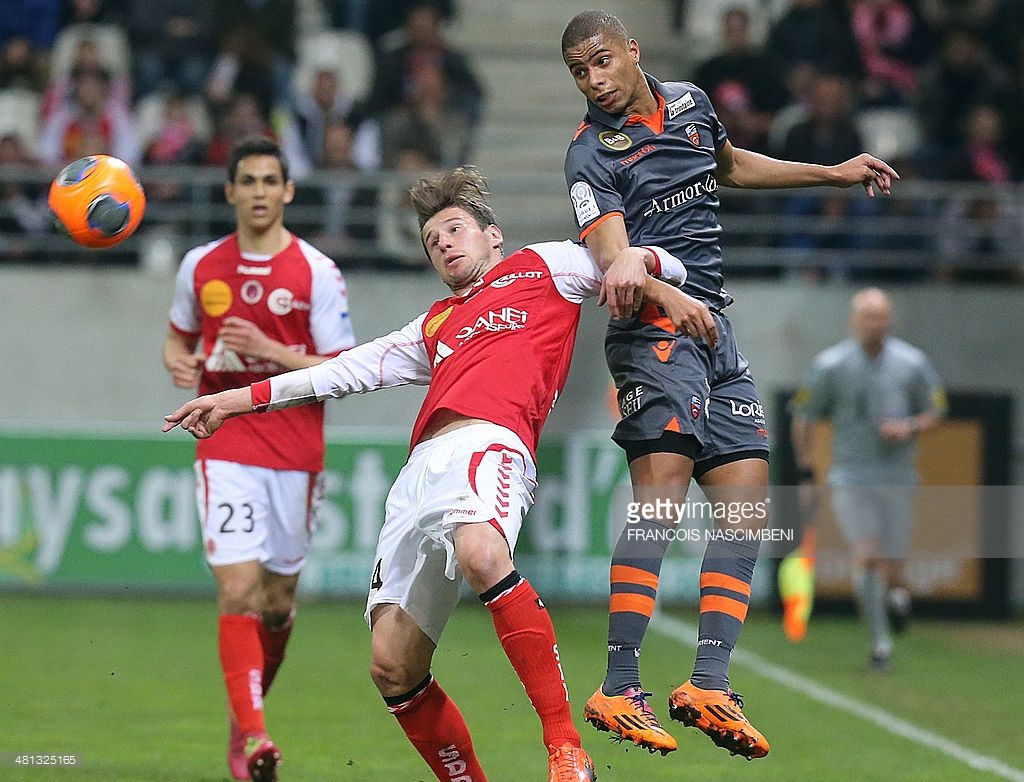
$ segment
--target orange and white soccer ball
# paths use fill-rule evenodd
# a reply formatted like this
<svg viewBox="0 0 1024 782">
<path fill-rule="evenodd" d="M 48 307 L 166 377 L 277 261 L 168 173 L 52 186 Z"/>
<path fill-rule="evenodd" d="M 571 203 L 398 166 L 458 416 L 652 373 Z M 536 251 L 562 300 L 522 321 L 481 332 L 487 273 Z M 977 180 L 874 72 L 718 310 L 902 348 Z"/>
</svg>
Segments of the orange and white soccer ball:
<svg viewBox="0 0 1024 782">
<path fill-rule="evenodd" d="M 116 245 L 131 236 L 139 226 L 145 211 L 146 199 L 142 188 L 130 166 L 114 156 L 97 154 L 81 158 L 67 165 L 54 179 L 49 190 L 48 204 L 58 224 L 77 244 L 91 248 L 106 248 Z"/>
</svg>

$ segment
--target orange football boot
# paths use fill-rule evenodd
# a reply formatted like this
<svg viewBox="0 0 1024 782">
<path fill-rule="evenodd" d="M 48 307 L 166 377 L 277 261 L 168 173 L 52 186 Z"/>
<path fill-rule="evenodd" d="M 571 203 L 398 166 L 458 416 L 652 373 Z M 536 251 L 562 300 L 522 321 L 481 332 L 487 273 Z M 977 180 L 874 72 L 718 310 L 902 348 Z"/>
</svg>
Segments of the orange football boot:
<svg viewBox="0 0 1024 782">
<path fill-rule="evenodd" d="M 652 753 L 659 751 L 664 755 L 677 749 L 677 742 L 660 724 L 646 700 L 651 694 L 636 688 L 630 688 L 622 696 L 606 696 L 600 687 L 585 704 L 584 719 L 599 730 L 613 733 L 618 740 L 628 740 Z"/>
<path fill-rule="evenodd" d="M 696 727 L 708 735 L 715 744 L 748 759 L 760 758 L 768 754 L 770 747 L 763 735 L 753 727 L 742 711 L 743 703 L 741 696 L 733 691 L 704 690 L 695 686 L 688 680 L 671 694 L 669 700 L 669 717 L 691 727 Z"/>
</svg>

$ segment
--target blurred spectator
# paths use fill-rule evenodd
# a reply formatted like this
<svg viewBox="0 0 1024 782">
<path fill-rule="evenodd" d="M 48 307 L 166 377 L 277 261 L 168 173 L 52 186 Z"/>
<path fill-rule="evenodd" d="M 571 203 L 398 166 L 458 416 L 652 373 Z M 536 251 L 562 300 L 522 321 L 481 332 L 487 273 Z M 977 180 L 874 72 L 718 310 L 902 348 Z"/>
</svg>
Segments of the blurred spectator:
<svg viewBox="0 0 1024 782">
<path fill-rule="evenodd" d="M 183 92 L 175 92 L 167 95 L 163 103 L 163 109 L 158 135 L 147 144 L 144 154 L 144 163 L 151 165 L 190 165 L 202 163 L 205 153 L 205 145 L 189 103 L 189 96 Z"/>
<path fill-rule="evenodd" d="M 41 94 L 45 90 L 47 79 L 47 66 L 45 54 L 35 50 L 31 41 L 27 36 L 19 35 L 7 39 L 5 43 L 0 44 L 0 89 L 25 89 Z"/>
<path fill-rule="evenodd" d="M 723 52 L 696 67 L 694 80 L 710 97 L 734 144 L 742 148 L 765 152 L 767 147 L 767 134 L 774 114 L 785 105 L 787 96 L 784 86 L 776 77 L 766 56 L 751 45 L 749 12 L 741 8 L 732 8 L 724 13 L 722 20 Z"/>
<path fill-rule="evenodd" d="M 1007 140 L 1004 120 L 997 107 L 985 104 L 976 104 L 970 109 L 966 123 L 966 139 L 962 148 L 954 158 L 950 172 L 953 179 L 989 183 L 995 185 L 1004 185 L 1020 179 L 1020 160 Z"/>
<path fill-rule="evenodd" d="M 329 125 L 336 122 L 343 122 L 355 128 L 352 144 L 352 160 L 358 169 L 375 169 L 380 167 L 381 157 L 379 124 L 373 120 L 362 120 L 357 111 L 355 99 L 345 88 L 343 74 L 332 68 L 320 68 L 314 73 L 311 89 L 296 96 L 293 120 L 301 145 L 301 152 L 315 168 L 323 165 L 325 157 L 326 132 Z M 294 163 L 294 154 L 290 154 L 289 159 Z"/>
<path fill-rule="evenodd" d="M 4 178 L 0 183 L 0 236 L 2 240 L 3 255 L 15 260 L 34 260 L 34 253 L 18 236 L 44 234 L 51 228 L 52 222 L 46 200 L 46 192 L 44 187 L 19 182 L 14 178 L 10 179 Z M 18 136 L 12 132 L 0 136 L 0 168 L 7 166 L 28 166 L 34 163 Z"/>
<path fill-rule="evenodd" d="M 126 4 L 123 0 L 63 0 L 61 28 L 76 24 L 104 24 L 123 25 L 125 20 Z M 162 0 L 142 0 L 142 2 L 159 2 Z"/>
<path fill-rule="evenodd" d="M 50 166 L 62 165 L 88 154 L 106 153 L 116 156 L 130 165 L 136 165 L 141 158 L 137 130 L 134 117 L 128 108 L 110 99 L 111 74 L 103 68 L 79 68 L 72 71 L 70 95 L 43 122 L 37 151 L 40 162 Z"/>
<path fill-rule="evenodd" d="M 11 38 L 26 37 L 34 50 L 40 52 L 46 52 L 52 47 L 58 33 L 61 21 L 61 0 L 3 0 L 0 4 L 0 46 L 5 45 Z"/>
<path fill-rule="evenodd" d="M 926 139 L 924 168 L 936 179 L 949 178 L 950 163 L 963 147 L 966 135 L 965 123 L 972 105 L 981 103 L 996 106 L 1005 116 L 1014 106 L 1013 86 L 1008 74 L 992 60 L 989 50 L 976 34 L 966 28 L 954 28 L 946 32 L 940 49 L 921 72 L 915 105 Z"/>
<path fill-rule="evenodd" d="M 824 0 L 792 0 L 791 7 L 772 27 L 765 50 L 770 53 L 780 78 L 787 81 L 792 68 L 804 64 L 809 64 L 820 70 L 855 77 L 860 71 L 857 53 L 849 27 L 848 19 L 842 9 Z"/>
<path fill-rule="evenodd" d="M 286 110 L 290 100 L 291 79 L 295 58 L 296 0 L 214 0 L 214 27 L 218 50 L 218 55 L 206 86 L 207 97 L 216 105 L 222 105 L 234 92 L 246 92 L 257 96 L 264 114 L 269 118 L 274 110 Z"/>
<path fill-rule="evenodd" d="M 410 138 L 404 147 L 398 150 L 393 168 L 403 175 L 399 180 L 388 179 L 382 189 L 378 211 L 379 227 L 378 245 L 383 256 L 399 266 L 425 268 L 426 259 L 424 255 L 421 232 L 416 213 L 412 206 L 409 195 L 409 188 L 421 178 L 434 176 L 441 171 L 440 160 L 431 149 L 422 145 L 418 139 Z"/>
<path fill-rule="evenodd" d="M 382 119 L 382 125 L 390 125 L 392 134 L 400 127 L 412 133 L 417 127 L 431 133 L 443 133 L 437 140 L 441 146 L 442 165 L 446 167 L 468 162 L 484 105 L 484 90 L 464 55 L 451 48 L 444 39 L 440 26 L 440 12 L 432 3 L 413 4 L 407 14 L 404 27 L 404 43 L 396 48 L 382 53 L 378 60 L 375 83 L 366 106 L 367 113 Z M 385 127 L 384 154 L 387 167 L 388 131 Z"/>
<path fill-rule="evenodd" d="M 214 134 L 207 147 L 203 163 L 208 166 L 225 167 L 228 161 L 231 148 L 242 139 L 254 135 L 261 135 L 273 138 L 274 135 L 257 97 L 249 93 L 242 92 L 231 96 L 225 105 L 216 113 Z"/>
<path fill-rule="evenodd" d="M 911 5 L 901 0 L 850 0 L 850 24 L 859 55 L 863 75 L 860 92 L 862 105 L 904 105 L 917 86 L 917 71 L 928 55 L 929 38 L 926 26 Z"/>
<path fill-rule="evenodd" d="M 834 165 L 861 154 L 864 147 L 851 107 L 849 83 L 842 75 L 823 73 L 817 76 L 814 82 L 807 118 L 790 128 L 776 157 L 801 162 Z M 850 223 L 849 217 L 865 213 L 864 199 L 850 199 L 842 196 L 799 193 L 785 198 L 784 215 L 820 216 L 819 231 L 807 231 L 785 236 L 784 245 L 793 248 L 848 248 L 859 245 L 857 226 Z M 847 269 L 831 269 L 844 276 Z"/>
<path fill-rule="evenodd" d="M 364 33 L 376 51 L 382 46 L 395 46 L 395 33 L 399 34 L 408 11 L 413 5 L 432 1 L 430 0 L 321 0 L 331 28 L 355 30 Z M 456 17 L 455 0 L 432 0 L 442 21 L 449 22 Z"/>
<path fill-rule="evenodd" d="M 213 33 L 213 8 L 209 0 L 147 0 L 133 3 L 127 23 L 127 30 L 132 47 L 135 96 L 139 98 L 158 90 L 183 90 L 186 94 L 200 95 L 212 64 L 215 43 Z"/>
<path fill-rule="evenodd" d="M 985 36 L 993 30 L 992 26 L 999 0 L 918 0 L 918 5 L 922 16 L 933 30 L 940 30 L 952 27 L 968 27 Z M 1017 0 L 1010 0 L 1015 4 Z"/>
<path fill-rule="evenodd" d="M 131 84 L 126 72 L 115 75 L 98 40 L 86 34 L 76 40 L 72 59 L 66 71 L 55 69 L 44 93 L 40 115 L 45 119 L 71 98 L 74 85 L 73 74 L 95 71 L 102 71 L 107 74 L 108 84 L 107 102 L 113 104 L 116 111 L 127 112 L 131 106 Z"/>
<path fill-rule="evenodd" d="M 1024 283 L 1024 267 L 1020 260 L 1020 248 L 1024 238 L 1024 216 L 1019 203 L 1004 193 L 976 194 L 949 199 L 938 223 L 939 278 L 949 282 Z"/>
<path fill-rule="evenodd" d="M 347 268 L 359 265 L 368 267 L 377 265 L 379 260 L 376 249 L 378 192 L 376 187 L 359 181 L 359 170 L 353 159 L 354 130 L 343 121 L 330 121 L 324 129 L 324 155 L 321 169 L 331 175 L 331 183 L 321 190 L 316 190 L 323 217 L 322 232 L 312 241 L 325 253 Z"/>
<path fill-rule="evenodd" d="M 427 66 L 415 71 L 407 94 L 403 102 L 389 111 L 381 121 L 383 168 L 396 169 L 399 154 L 407 145 L 408 138 L 417 138 L 422 148 L 429 150 L 429 156 L 440 160 L 443 167 L 447 168 L 468 162 L 472 131 L 469 118 L 452 105 L 452 96 L 439 68 Z"/>
</svg>

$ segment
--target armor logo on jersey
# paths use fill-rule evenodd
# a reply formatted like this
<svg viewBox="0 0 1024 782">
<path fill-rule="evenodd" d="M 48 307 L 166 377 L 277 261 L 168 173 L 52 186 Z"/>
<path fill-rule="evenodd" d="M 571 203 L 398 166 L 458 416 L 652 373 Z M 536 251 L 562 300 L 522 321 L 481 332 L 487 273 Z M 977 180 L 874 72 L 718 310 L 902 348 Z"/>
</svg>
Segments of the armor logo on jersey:
<svg viewBox="0 0 1024 782">
<path fill-rule="evenodd" d="M 668 119 L 673 119 L 681 113 L 687 110 L 695 107 L 695 101 L 690 92 L 687 92 L 681 97 L 666 105 Z"/>
<path fill-rule="evenodd" d="M 586 223 L 601 215 L 592 187 L 585 182 L 579 181 L 571 185 L 570 194 L 578 225 L 582 228 Z"/>
<path fill-rule="evenodd" d="M 703 401 L 698 395 L 692 395 L 690 401 L 689 405 L 691 417 L 695 420 L 699 418 L 703 407 Z"/>
<path fill-rule="evenodd" d="M 690 123 L 685 127 L 684 131 L 692 144 L 699 147 L 701 140 L 699 130 L 696 124 Z"/>
<path fill-rule="evenodd" d="M 445 321 L 450 315 L 454 309 L 454 305 L 452 305 L 429 320 L 424 327 L 425 337 L 430 338 L 434 336 Z"/>
<path fill-rule="evenodd" d="M 659 199 L 652 199 L 650 207 L 644 212 L 643 217 L 651 217 L 653 214 L 667 212 L 683 206 L 718 190 L 717 180 L 713 174 L 708 174 L 703 182 L 698 181 L 689 184 L 681 190 L 669 196 Z"/>
<path fill-rule="evenodd" d="M 457 332 L 456 337 L 462 345 L 482 331 L 488 332 L 515 331 L 525 327 L 529 312 L 512 307 L 504 307 L 497 311 L 492 310 L 485 314 L 480 316 L 473 325 L 464 327 Z"/>
<path fill-rule="evenodd" d="M 490 285 L 495 288 L 501 288 L 509 286 L 519 279 L 543 279 L 544 273 L 540 271 L 522 271 L 507 274 L 492 281 Z"/>
<path fill-rule="evenodd" d="M 264 291 L 262 284 L 256 280 L 249 280 L 242 284 L 240 294 L 241 298 L 246 304 L 253 305 L 259 302 L 262 298 Z"/>
<path fill-rule="evenodd" d="M 632 147 L 632 140 L 625 134 L 619 131 L 606 130 L 601 132 L 598 136 L 600 142 L 608 148 L 614 151 L 623 151 Z"/>
<path fill-rule="evenodd" d="M 233 298 L 230 286 L 222 280 L 215 279 L 207 282 L 201 288 L 199 295 L 199 300 L 204 313 L 211 317 L 218 317 L 226 313 L 232 304 Z"/>
</svg>

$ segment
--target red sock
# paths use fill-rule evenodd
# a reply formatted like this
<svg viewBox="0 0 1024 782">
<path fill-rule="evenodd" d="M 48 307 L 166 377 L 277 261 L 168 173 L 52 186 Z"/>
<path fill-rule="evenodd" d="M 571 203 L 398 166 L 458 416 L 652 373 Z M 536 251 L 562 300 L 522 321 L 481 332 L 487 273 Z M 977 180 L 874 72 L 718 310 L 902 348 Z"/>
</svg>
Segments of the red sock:
<svg viewBox="0 0 1024 782">
<path fill-rule="evenodd" d="M 219 648 L 222 670 L 230 704 L 241 731 L 245 735 L 265 732 L 262 689 L 263 654 L 259 636 L 259 628 L 262 624 L 256 615 L 227 614 L 219 617 Z"/>
<path fill-rule="evenodd" d="M 389 710 L 395 717 L 411 742 L 440 781 L 447 782 L 486 782 L 486 777 L 475 755 L 468 728 L 458 707 L 432 677 L 428 677 L 421 685 L 406 695 L 385 698 Z"/>
<path fill-rule="evenodd" d="M 559 659 L 554 629 L 546 608 L 528 581 L 514 572 L 480 597 L 490 611 L 498 637 L 530 700 L 541 721 L 545 746 L 559 746 L 565 743 L 580 746 L 581 739 L 573 724 L 567 688 Z"/>
<path fill-rule="evenodd" d="M 269 628 L 261 620 L 258 627 L 259 637 L 263 652 L 262 692 L 266 695 L 285 657 L 285 650 L 293 627 L 295 614 L 293 610 L 284 625 L 278 628 Z"/>
</svg>

